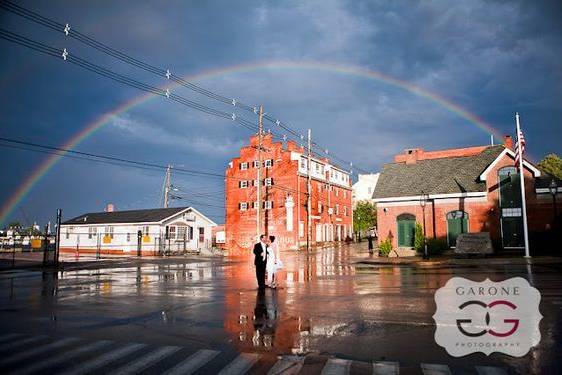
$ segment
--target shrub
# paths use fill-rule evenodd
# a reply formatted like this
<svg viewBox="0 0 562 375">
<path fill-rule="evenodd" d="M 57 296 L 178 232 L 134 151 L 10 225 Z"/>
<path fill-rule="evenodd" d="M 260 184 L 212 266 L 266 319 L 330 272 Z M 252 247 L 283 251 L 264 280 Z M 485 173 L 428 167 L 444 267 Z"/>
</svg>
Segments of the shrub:
<svg viewBox="0 0 562 375">
<path fill-rule="evenodd" d="M 421 224 L 416 222 L 415 233 L 414 247 L 417 252 L 423 252 L 424 246 L 424 242 L 423 229 L 421 225 Z"/>
<path fill-rule="evenodd" d="M 429 254 L 432 255 L 437 255 L 441 254 L 446 250 L 448 249 L 448 245 L 446 240 L 445 239 L 437 238 L 431 238 L 427 240 L 428 250 Z"/>
<path fill-rule="evenodd" d="M 379 245 L 379 255 L 384 257 L 388 257 L 388 256 L 392 250 L 392 244 L 391 240 L 387 238 L 386 240 L 382 241 Z"/>
</svg>

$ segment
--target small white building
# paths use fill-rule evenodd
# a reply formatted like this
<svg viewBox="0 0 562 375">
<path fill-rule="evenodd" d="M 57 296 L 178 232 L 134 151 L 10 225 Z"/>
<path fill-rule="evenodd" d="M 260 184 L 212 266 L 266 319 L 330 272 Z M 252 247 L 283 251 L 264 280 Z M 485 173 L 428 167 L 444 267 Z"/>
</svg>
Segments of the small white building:
<svg viewBox="0 0 562 375">
<path fill-rule="evenodd" d="M 61 233 L 60 248 L 61 252 L 70 252 L 133 255 L 131 254 L 156 255 L 171 252 L 198 251 L 212 247 L 212 228 L 217 224 L 192 207 L 166 208 L 89 213 L 78 216 L 61 224 Z"/>
<path fill-rule="evenodd" d="M 357 202 L 362 201 L 368 201 L 373 203 L 373 196 L 379 177 L 380 173 L 374 173 L 372 174 L 359 174 L 357 182 L 353 184 L 353 206 L 356 206 Z"/>
</svg>

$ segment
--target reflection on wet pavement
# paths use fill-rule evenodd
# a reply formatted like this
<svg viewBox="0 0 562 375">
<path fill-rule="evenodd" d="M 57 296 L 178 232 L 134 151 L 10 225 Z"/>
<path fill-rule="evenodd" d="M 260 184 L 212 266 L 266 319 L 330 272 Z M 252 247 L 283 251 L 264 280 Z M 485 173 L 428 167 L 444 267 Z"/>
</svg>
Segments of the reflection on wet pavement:
<svg viewBox="0 0 562 375">
<path fill-rule="evenodd" d="M 437 363 L 472 363 L 470 358 L 450 358 L 433 340 L 434 327 L 432 316 L 435 310 L 433 293 L 453 276 L 460 275 L 479 281 L 491 276 L 500 279 L 516 276 L 531 277 L 543 294 L 542 343 L 525 360 L 493 354 L 489 357 L 477 356 L 480 364 L 501 364 L 525 368 L 555 361 L 551 348 L 560 348 L 561 329 L 560 288 L 562 284 L 559 269 L 535 268 L 541 272 L 529 273 L 527 267 L 486 264 L 454 267 L 435 266 L 425 267 L 393 265 L 371 267 L 357 264 L 353 261 L 362 256 L 357 247 L 345 246 L 319 250 L 309 253 L 282 252 L 285 268 L 278 274 L 279 288 L 257 293 L 254 268 L 250 257 L 200 258 L 196 257 L 118 264 L 108 267 L 60 272 L 10 271 L 0 272 L 1 327 L 16 332 L 45 333 L 55 332 L 100 339 L 119 339 L 156 344 L 275 355 L 290 354 L 324 353 L 362 361 L 393 360 L 405 363 L 420 363 L 429 359 Z"/>
</svg>

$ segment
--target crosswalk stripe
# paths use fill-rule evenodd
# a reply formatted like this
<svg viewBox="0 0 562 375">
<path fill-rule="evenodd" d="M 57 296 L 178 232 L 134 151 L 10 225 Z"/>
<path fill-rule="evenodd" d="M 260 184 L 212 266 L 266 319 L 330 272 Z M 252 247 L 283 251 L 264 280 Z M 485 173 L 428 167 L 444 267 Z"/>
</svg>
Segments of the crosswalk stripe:
<svg viewBox="0 0 562 375">
<path fill-rule="evenodd" d="M 144 355 L 139 358 L 137 358 L 135 362 L 131 364 L 128 364 L 113 372 L 110 373 L 116 375 L 135 374 L 140 373 L 152 365 L 173 354 L 179 351 L 182 347 L 172 346 L 166 346 L 157 349 Z"/>
<path fill-rule="evenodd" d="M 334 358 L 330 358 L 326 363 L 322 370 L 321 375 L 335 375 L 348 374 L 351 365 L 351 361 L 342 359 Z"/>
<path fill-rule="evenodd" d="M 258 354 L 250 353 L 241 353 L 237 358 L 224 368 L 217 374 L 222 375 L 239 375 L 244 374 L 258 361 L 260 356 Z"/>
<path fill-rule="evenodd" d="M 428 364 L 422 363 L 421 366 L 424 375 L 452 375 L 451 371 L 447 365 L 437 364 Z"/>
<path fill-rule="evenodd" d="M 297 375 L 303 366 L 305 358 L 297 356 L 284 356 L 279 360 L 278 360 L 272 368 L 268 371 L 268 375 L 281 375 L 279 374 L 288 375 Z"/>
<path fill-rule="evenodd" d="M 21 375 L 42 371 L 57 365 L 63 364 L 72 359 L 84 353 L 91 351 L 97 350 L 102 348 L 108 346 L 113 343 L 112 341 L 102 340 L 104 341 L 99 341 L 67 351 L 53 357 L 50 357 L 43 361 L 37 362 L 34 361 L 31 365 L 18 370 L 14 373 Z"/>
<path fill-rule="evenodd" d="M 374 362 L 373 365 L 373 374 L 376 375 L 398 375 L 399 373 L 399 364 L 396 362 L 380 361 L 378 362 Z"/>
<path fill-rule="evenodd" d="M 24 338 L 6 343 L 2 345 L 0 345 L 0 351 L 11 350 L 24 345 L 33 343 L 41 340 L 47 338 L 47 336 L 42 335 L 40 336 L 36 336 L 28 338 Z"/>
<path fill-rule="evenodd" d="M 199 350 L 166 372 L 164 373 L 167 375 L 192 374 L 209 362 L 219 354 L 219 351 L 209 350 Z"/>
<path fill-rule="evenodd" d="M 478 374 L 481 375 L 507 375 L 507 373 L 504 369 L 499 367 L 483 366 L 475 366 Z"/>
<path fill-rule="evenodd" d="M 13 333 L 9 334 L 5 334 L 0 336 L 0 343 L 2 342 L 9 341 L 9 340 L 18 338 L 25 335 L 18 333 Z"/>
<path fill-rule="evenodd" d="M 74 368 L 68 370 L 63 373 L 66 375 L 78 375 L 93 372 L 98 369 L 112 362 L 122 358 L 132 353 L 141 349 L 147 346 L 144 344 L 132 343 L 116 349 L 109 352 L 101 355 L 93 359 L 80 364 Z"/>
<path fill-rule="evenodd" d="M 14 363 L 49 351 L 50 350 L 59 348 L 79 341 L 79 338 L 66 338 L 54 341 L 49 344 L 36 347 L 30 349 L 0 361 L 0 365 L 6 365 Z"/>
</svg>

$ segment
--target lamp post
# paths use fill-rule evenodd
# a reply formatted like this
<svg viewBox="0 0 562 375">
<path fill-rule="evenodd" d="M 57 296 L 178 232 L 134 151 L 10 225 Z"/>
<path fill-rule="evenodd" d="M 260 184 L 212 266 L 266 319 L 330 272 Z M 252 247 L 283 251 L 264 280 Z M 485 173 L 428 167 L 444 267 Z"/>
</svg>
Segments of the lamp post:
<svg viewBox="0 0 562 375">
<path fill-rule="evenodd" d="M 552 196 L 553 200 L 553 227 L 556 223 L 557 215 L 556 196 L 558 188 L 556 181 L 553 178 L 549 186 L 549 190 Z"/>
<path fill-rule="evenodd" d="M 425 209 L 429 196 L 423 191 L 422 190 L 420 197 L 420 205 L 422 209 L 423 221 L 423 232 L 424 248 L 423 259 L 427 260 L 428 258 L 429 260 L 429 256 L 426 238 L 426 230 L 425 213 Z"/>
</svg>

